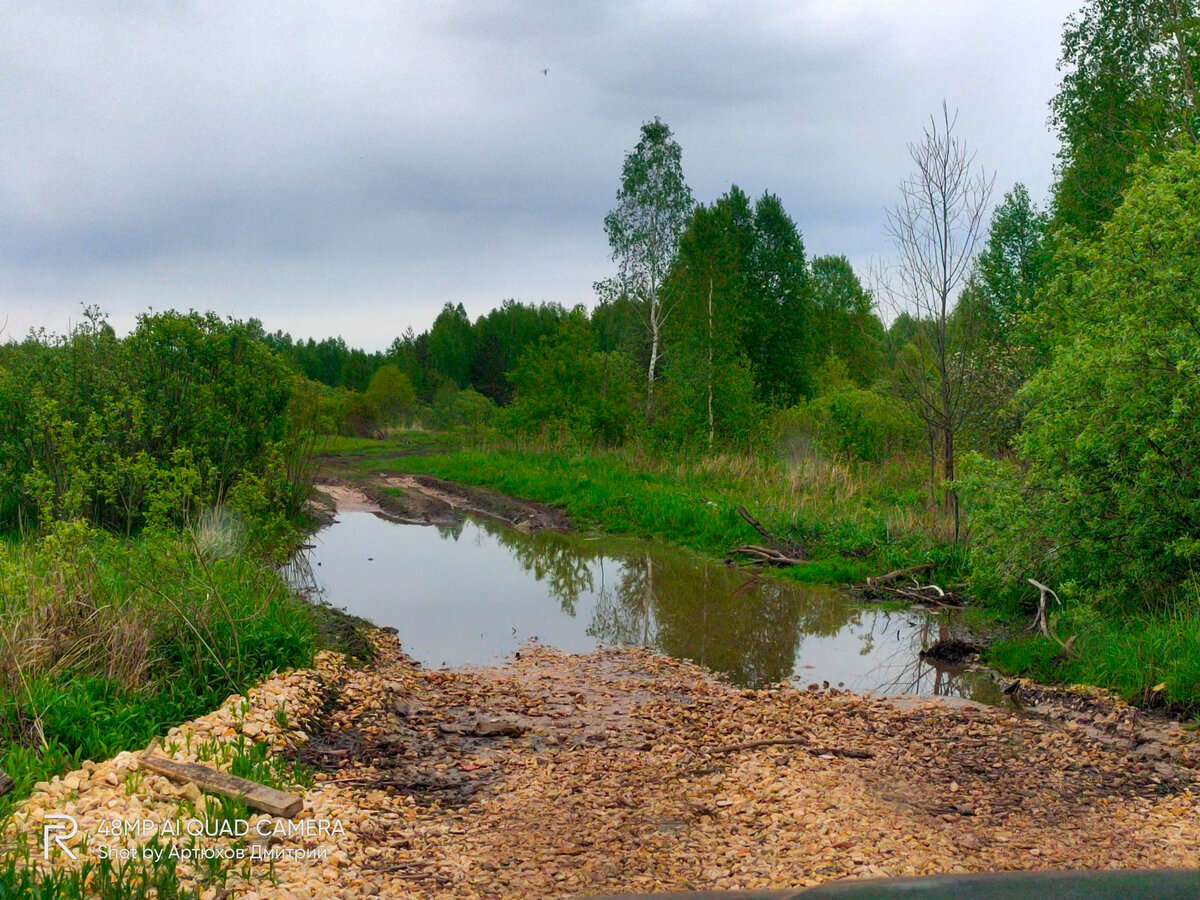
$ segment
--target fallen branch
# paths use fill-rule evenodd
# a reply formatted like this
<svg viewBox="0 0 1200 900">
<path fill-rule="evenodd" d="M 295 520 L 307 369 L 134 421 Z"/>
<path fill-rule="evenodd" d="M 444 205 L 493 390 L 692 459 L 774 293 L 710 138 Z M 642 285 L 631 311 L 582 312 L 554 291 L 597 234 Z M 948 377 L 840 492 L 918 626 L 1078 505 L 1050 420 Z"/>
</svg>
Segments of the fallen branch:
<svg viewBox="0 0 1200 900">
<path fill-rule="evenodd" d="M 735 509 L 739 516 L 753 528 L 768 542 L 775 548 L 759 548 L 778 555 L 782 558 L 796 561 L 773 563 L 780 565 L 793 565 L 803 561 L 807 556 L 806 550 L 802 544 L 785 542 L 770 532 L 743 506 L 737 505 Z M 744 548 L 737 548 L 733 552 L 739 552 Z M 747 545 L 751 547 L 757 547 L 757 545 Z"/>
<path fill-rule="evenodd" d="M 730 553 L 751 557 L 761 562 L 777 566 L 790 566 L 799 565 L 804 562 L 803 558 L 792 557 L 780 551 L 758 545 L 744 545 L 733 549 Z"/>
<path fill-rule="evenodd" d="M 814 756 L 824 756 L 831 755 L 845 758 L 866 759 L 874 758 L 872 751 L 849 748 L 817 747 L 808 746 L 810 737 L 800 737 L 769 739 L 727 745 L 711 748 L 707 751 L 710 755 L 730 753 L 772 746 L 803 746 L 806 752 Z"/>
<path fill-rule="evenodd" d="M 764 526 L 741 505 L 737 505 L 735 509 L 738 514 L 742 518 L 765 539 L 776 544 L 780 543 L 778 539 L 772 534 L 766 530 Z"/>
<path fill-rule="evenodd" d="M 162 757 L 143 755 L 139 760 L 139 766 L 180 783 L 194 782 L 199 788 L 244 802 L 250 808 L 273 815 L 291 819 L 303 808 L 303 798 L 296 794 L 282 791 L 202 765 L 193 763 L 182 763 Z"/>
<path fill-rule="evenodd" d="M 729 753 L 769 746 L 794 745 L 805 745 L 809 743 L 809 736 L 773 739 L 759 740 L 743 743 L 724 745 L 709 749 L 707 752 L 711 754 L 718 754 Z"/>
<path fill-rule="evenodd" d="M 867 578 L 865 583 L 867 590 L 875 590 L 901 578 L 932 569 L 934 563 L 926 563 L 889 572 L 881 576 Z"/>
<path fill-rule="evenodd" d="M 15 787 L 15 780 L 3 770 L 0 768 L 0 797 L 10 792 Z"/>
</svg>

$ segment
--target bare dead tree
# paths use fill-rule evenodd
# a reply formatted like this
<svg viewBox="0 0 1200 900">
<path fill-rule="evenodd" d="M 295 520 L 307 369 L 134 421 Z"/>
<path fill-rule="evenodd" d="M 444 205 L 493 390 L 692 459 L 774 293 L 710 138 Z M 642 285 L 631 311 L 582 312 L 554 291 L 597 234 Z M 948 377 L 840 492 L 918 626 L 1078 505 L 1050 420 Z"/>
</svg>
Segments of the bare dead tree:
<svg viewBox="0 0 1200 900">
<path fill-rule="evenodd" d="M 940 120 L 932 115 L 922 140 L 907 147 L 916 169 L 900 186 L 901 200 L 887 214 L 887 233 L 894 243 L 899 260 L 891 267 L 878 269 L 875 286 L 877 299 L 892 306 L 892 314 L 907 313 L 917 320 L 916 336 L 900 360 L 899 370 L 910 406 L 938 441 L 931 441 L 931 475 L 936 469 L 936 455 L 941 455 L 945 507 L 954 517 L 956 541 L 959 531 L 957 495 L 949 485 L 955 477 L 955 438 L 969 414 L 967 385 L 972 348 L 978 329 L 971 310 L 965 307 L 955 315 L 959 294 L 967 282 L 985 226 L 985 216 L 995 178 L 975 166 L 975 156 L 954 133 L 957 118 L 943 101 Z"/>
</svg>

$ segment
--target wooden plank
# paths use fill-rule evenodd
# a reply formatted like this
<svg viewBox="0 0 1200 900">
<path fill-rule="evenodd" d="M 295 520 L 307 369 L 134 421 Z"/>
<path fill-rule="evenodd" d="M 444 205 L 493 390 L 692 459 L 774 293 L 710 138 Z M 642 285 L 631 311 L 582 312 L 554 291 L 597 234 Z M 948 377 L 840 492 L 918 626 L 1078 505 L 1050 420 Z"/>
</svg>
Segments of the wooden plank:
<svg viewBox="0 0 1200 900">
<path fill-rule="evenodd" d="M 291 819 L 303 808 L 303 798 L 299 795 L 282 791 L 202 765 L 193 763 L 183 763 L 157 756 L 142 756 L 138 765 L 177 782 L 193 782 L 201 789 L 240 800 L 251 808 L 272 815 Z"/>
<path fill-rule="evenodd" d="M 15 782 L 13 778 L 0 768 L 0 797 L 8 793 L 14 788 Z"/>
</svg>

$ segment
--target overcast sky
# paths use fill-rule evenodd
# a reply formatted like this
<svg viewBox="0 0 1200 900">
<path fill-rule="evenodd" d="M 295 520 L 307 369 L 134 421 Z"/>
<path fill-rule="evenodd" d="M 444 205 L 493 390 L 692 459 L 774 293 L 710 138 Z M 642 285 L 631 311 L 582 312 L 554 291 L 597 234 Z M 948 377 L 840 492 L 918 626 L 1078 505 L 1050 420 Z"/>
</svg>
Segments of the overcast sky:
<svg viewBox="0 0 1200 900">
<path fill-rule="evenodd" d="M 507 298 L 592 304 L 592 282 L 613 272 L 601 221 L 614 202 L 621 165 L 643 122 L 659 115 L 682 143 L 684 173 L 698 200 L 712 201 L 735 182 L 750 194 L 777 193 L 800 227 L 810 254 L 845 253 L 858 266 L 889 254 L 883 213 L 910 167 L 906 147 L 944 97 L 960 109 L 959 132 L 997 178 L 997 195 L 1021 180 L 1041 199 L 1050 185 L 1056 142 L 1046 126 L 1062 22 L 1081 3 L 1062 0 L 810 0 L 729 3 L 530 0 L 479 2 L 141 2 L 14 0 L 0 14 L 0 321 L 17 338 L 34 325 L 63 332 L 85 304 L 98 304 L 122 331 L 147 307 L 211 309 L 303 336 L 343 335 L 350 344 L 381 349 L 408 326 L 424 330 L 446 301 L 462 302 L 473 318 Z"/>
</svg>

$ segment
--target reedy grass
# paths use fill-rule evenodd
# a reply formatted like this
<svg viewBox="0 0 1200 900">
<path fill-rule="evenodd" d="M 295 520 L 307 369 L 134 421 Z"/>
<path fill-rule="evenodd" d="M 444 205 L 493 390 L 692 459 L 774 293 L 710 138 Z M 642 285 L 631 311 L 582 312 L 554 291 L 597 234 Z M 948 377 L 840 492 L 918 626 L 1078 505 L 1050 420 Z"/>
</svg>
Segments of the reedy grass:
<svg viewBox="0 0 1200 900">
<path fill-rule="evenodd" d="M 229 544 L 187 532 L 150 532 L 132 540 L 118 539 L 77 522 L 58 525 L 41 539 L 0 546 L 0 765 L 18 781 L 13 797 L 24 795 L 34 783 L 89 759 L 104 759 L 123 749 L 141 746 L 168 727 L 212 710 L 231 694 L 242 692 L 275 669 L 308 664 L 317 643 L 316 627 L 305 603 L 291 594 L 273 570 Z"/>
</svg>

